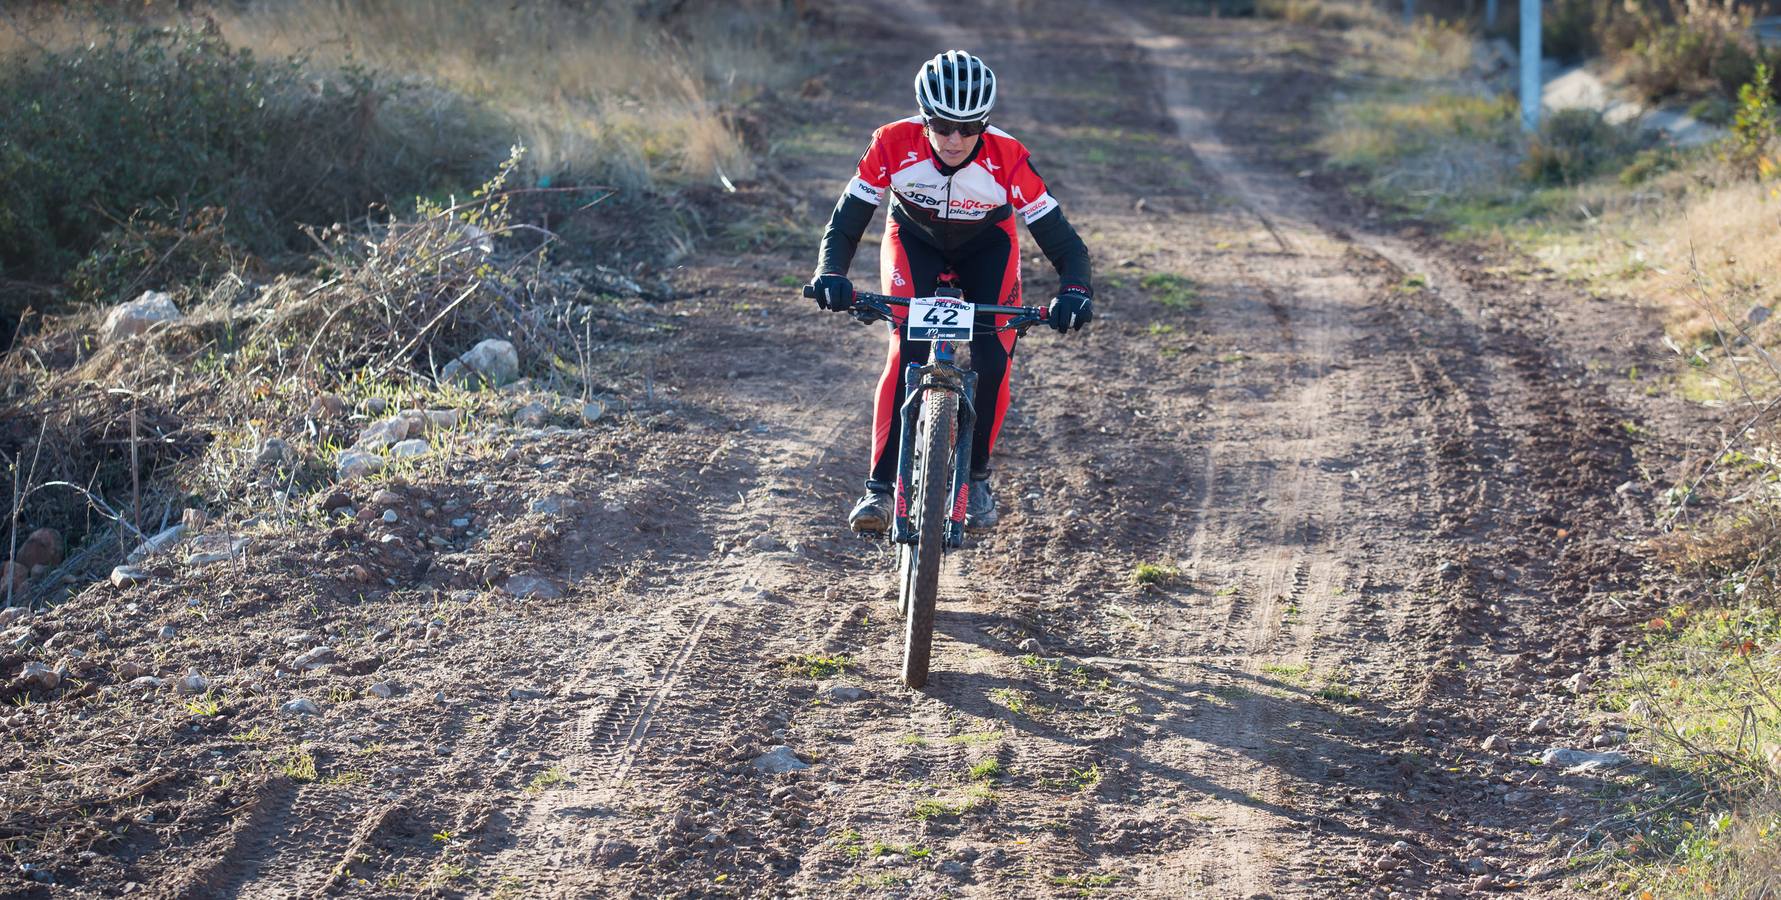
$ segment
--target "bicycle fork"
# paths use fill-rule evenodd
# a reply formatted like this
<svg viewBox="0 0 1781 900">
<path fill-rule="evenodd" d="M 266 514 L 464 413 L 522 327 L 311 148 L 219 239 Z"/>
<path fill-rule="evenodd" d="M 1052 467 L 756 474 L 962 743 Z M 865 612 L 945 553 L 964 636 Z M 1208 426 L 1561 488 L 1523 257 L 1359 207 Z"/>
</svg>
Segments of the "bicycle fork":
<svg viewBox="0 0 1781 900">
<path fill-rule="evenodd" d="M 914 544 L 919 537 L 909 515 L 910 485 L 913 479 L 915 442 L 920 395 L 931 390 L 958 390 L 960 399 L 959 436 L 955 444 L 955 456 L 949 494 L 953 499 L 949 513 L 944 543 L 949 548 L 961 547 L 964 541 L 964 524 L 968 501 L 970 460 L 976 419 L 974 400 L 978 374 L 974 371 L 962 371 L 962 391 L 947 384 L 938 384 L 921 378 L 922 363 L 909 363 L 905 370 L 905 393 L 900 413 L 901 436 L 891 538 L 896 543 Z"/>
</svg>

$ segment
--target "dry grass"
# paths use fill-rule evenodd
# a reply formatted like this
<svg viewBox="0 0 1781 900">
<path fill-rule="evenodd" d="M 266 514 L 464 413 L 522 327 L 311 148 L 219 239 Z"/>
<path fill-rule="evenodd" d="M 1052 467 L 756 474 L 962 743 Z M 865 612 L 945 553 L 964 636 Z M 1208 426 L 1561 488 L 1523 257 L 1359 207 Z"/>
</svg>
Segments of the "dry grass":
<svg viewBox="0 0 1781 900">
<path fill-rule="evenodd" d="M 643 2 L 607 2 L 586 6 L 554 3 L 474 4 L 454 0 L 261 2 L 218 4 L 193 11 L 216 25 L 228 42 L 270 57 L 302 56 L 324 67 L 357 66 L 418 80 L 491 104 L 511 121 L 515 138 L 531 148 L 530 164 L 536 172 L 643 187 L 664 180 L 715 180 L 720 170 L 733 179 L 750 174 L 752 163 L 727 116 L 762 90 L 784 86 L 797 72 L 792 63 L 800 29 L 778 3 L 755 0 L 734 3 L 694 2 L 668 21 L 651 14 Z M 91 26 L 82 19 L 40 13 L 0 19 L 0 59 L 82 41 Z M 150 8 L 149 18 L 164 20 L 172 15 Z"/>
</svg>

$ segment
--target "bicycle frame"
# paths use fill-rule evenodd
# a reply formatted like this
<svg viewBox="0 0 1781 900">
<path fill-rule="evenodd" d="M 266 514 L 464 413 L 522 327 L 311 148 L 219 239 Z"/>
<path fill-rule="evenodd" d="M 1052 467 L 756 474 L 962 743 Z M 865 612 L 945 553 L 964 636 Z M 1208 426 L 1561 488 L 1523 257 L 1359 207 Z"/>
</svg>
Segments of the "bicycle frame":
<svg viewBox="0 0 1781 900">
<path fill-rule="evenodd" d="M 957 441 L 949 495 L 951 499 L 944 547 L 962 547 L 969 487 L 969 468 L 977 414 L 974 402 L 978 373 L 960 368 L 955 361 L 958 341 L 936 341 L 928 363 L 908 363 L 905 370 L 905 392 L 900 409 L 901 436 L 891 531 L 892 542 L 915 545 L 918 535 L 909 513 L 909 491 L 913 478 L 915 441 L 921 397 L 928 392 L 938 390 L 950 391 L 960 398 L 960 435 Z M 989 305 L 976 305 L 975 314 L 1013 317 L 992 329 L 998 331 L 1014 329 L 1024 334 L 1027 327 L 1045 320 L 1048 312 L 1044 308 Z M 856 291 L 854 316 L 862 322 L 882 320 L 897 323 L 891 307 L 908 305 L 908 299 Z M 934 295 L 962 298 L 962 292 L 950 287 L 939 287 Z"/>
</svg>

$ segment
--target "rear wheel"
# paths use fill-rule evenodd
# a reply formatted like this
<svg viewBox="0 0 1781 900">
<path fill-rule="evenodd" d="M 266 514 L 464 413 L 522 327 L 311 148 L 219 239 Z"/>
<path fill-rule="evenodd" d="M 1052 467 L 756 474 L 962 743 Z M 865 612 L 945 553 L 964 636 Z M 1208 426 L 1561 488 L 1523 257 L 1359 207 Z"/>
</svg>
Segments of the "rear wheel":
<svg viewBox="0 0 1781 900">
<path fill-rule="evenodd" d="M 947 390 L 930 391 L 923 399 L 921 421 L 916 437 L 918 448 L 912 494 L 918 543 L 906 549 L 903 592 L 905 611 L 905 637 L 903 681 L 912 688 L 924 687 L 928 675 L 937 592 L 945 533 L 957 422 L 958 396 Z"/>
</svg>

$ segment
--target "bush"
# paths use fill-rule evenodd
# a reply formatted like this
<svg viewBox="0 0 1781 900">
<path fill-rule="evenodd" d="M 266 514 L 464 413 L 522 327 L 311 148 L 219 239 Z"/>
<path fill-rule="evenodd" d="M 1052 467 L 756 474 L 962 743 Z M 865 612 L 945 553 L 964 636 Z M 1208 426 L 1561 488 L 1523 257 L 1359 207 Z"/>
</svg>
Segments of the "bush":
<svg viewBox="0 0 1781 900">
<path fill-rule="evenodd" d="M 1629 84 L 1649 100 L 1714 93 L 1730 94 L 1751 78 L 1762 54 L 1750 32 L 1750 14 L 1729 0 L 1689 0 L 1668 23 L 1650 20 L 1637 39 L 1618 58 Z"/>
<path fill-rule="evenodd" d="M 9 113 L 0 149 L 0 262 L 13 276 L 58 281 L 124 219 L 143 209 L 149 221 L 175 224 L 200 207 L 226 209 L 233 235 L 261 253 L 299 246 L 299 222 L 323 224 L 364 215 L 368 204 L 434 188 L 465 184 L 505 146 L 483 113 L 350 68 L 325 78 L 305 71 L 298 61 L 264 62 L 227 44 L 212 31 L 192 28 L 113 28 L 83 47 L 41 55 L 0 77 L 0 107 Z"/>
<path fill-rule="evenodd" d="M 1771 72 L 1766 65 L 1758 64 L 1751 80 L 1739 88 L 1737 106 L 1733 118 L 1728 155 L 1729 161 L 1742 170 L 1760 177 L 1769 177 L 1777 172 L 1775 146 L 1781 139 L 1781 121 L 1773 91 Z"/>
<path fill-rule="evenodd" d="M 1530 143 L 1527 155 L 1521 165 L 1521 173 L 1527 180 L 1540 184 L 1574 184 L 1598 174 L 1636 151 L 1636 140 L 1628 130 L 1606 123 L 1600 111 L 1584 109 L 1568 109 L 1555 112 L 1542 119 L 1538 133 Z"/>
</svg>

